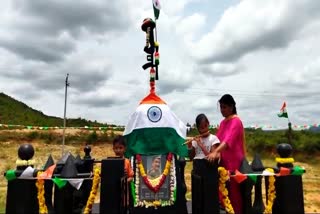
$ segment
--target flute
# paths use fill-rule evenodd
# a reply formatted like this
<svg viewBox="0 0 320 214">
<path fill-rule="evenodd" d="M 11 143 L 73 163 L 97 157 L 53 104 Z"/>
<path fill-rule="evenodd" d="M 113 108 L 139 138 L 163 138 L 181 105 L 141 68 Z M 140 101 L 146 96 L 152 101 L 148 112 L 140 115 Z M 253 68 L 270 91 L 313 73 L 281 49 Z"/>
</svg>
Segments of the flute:
<svg viewBox="0 0 320 214">
<path fill-rule="evenodd" d="M 181 145 L 185 145 L 188 144 L 197 138 L 205 136 L 211 133 L 209 132 L 211 131 L 206 131 L 208 132 L 203 133 L 192 138 L 188 140 L 184 143 Z"/>
</svg>

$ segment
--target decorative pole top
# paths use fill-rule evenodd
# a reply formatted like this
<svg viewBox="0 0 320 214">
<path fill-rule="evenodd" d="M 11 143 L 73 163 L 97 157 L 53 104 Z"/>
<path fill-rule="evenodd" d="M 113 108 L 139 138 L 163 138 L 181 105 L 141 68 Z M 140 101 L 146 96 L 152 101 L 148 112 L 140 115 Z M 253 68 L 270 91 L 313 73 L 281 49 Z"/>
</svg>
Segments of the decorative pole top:
<svg viewBox="0 0 320 214">
<path fill-rule="evenodd" d="M 29 166 L 33 166 L 34 164 L 34 160 L 32 160 L 33 157 L 35 152 L 33 146 L 30 144 L 21 144 L 18 150 L 18 158 L 16 161 L 16 165 L 18 170 L 23 170 Z"/>
<path fill-rule="evenodd" d="M 146 63 L 141 67 L 145 70 L 150 67 L 150 93 L 155 93 L 155 80 L 159 80 L 158 73 L 158 67 L 160 63 L 159 44 L 157 41 L 156 37 L 156 22 L 154 21 L 150 18 L 145 18 L 143 21 L 141 28 L 146 34 L 146 43 L 143 50 L 146 54 L 147 52 L 147 63 Z"/>
</svg>

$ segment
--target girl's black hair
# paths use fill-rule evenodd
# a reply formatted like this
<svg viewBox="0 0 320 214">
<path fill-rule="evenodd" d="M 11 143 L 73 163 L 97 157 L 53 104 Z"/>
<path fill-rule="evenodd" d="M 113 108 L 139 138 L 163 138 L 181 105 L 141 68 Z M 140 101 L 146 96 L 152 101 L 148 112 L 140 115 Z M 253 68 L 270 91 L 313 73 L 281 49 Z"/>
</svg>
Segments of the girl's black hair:
<svg viewBox="0 0 320 214">
<path fill-rule="evenodd" d="M 196 124 L 197 128 L 199 128 L 201 121 L 205 120 L 208 124 L 209 122 L 209 121 L 206 115 L 202 113 L 203 114 L 199 114 L 196 118 Z"/>
<path fill-rule="evenodd" d="M 226 94 L 224 95 L 220 98 L 219 103 L 222 104 L 233 107 L 233 114 L 237 114 L 236 103 L 233 97 L 229 94 Z"/>
<path fill-rule="evenodd" d="M 124 137 L 120 135 L 119 135 L 115 137 L 113 141 L 113 146 L 115 146 L 115 144 L 119 144 L 122 145 L 126 147 L 126 142 Z"/>
</svg>

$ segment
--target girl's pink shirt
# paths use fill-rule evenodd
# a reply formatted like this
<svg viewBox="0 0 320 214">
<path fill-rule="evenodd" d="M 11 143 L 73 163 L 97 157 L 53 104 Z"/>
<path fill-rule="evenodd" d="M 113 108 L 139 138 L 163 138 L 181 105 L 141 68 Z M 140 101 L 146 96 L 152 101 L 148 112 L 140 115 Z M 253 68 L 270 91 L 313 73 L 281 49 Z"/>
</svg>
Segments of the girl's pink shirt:
<svg viewBox="0 0 320 214">
<path fill-rule="evenodd" d="M 227 144 L 227 148 L 221 152 L 221 155 L 220 164 L 227 169 L 233 171 L 239 168 L 243 159 L 245 155 L 244 146 L 244 130 L 243 125 L 239 117 L 237 116 L 232 117 L 232 118 L 221 121 L 219 128 L 216 135 L 219 138 L 220 142 L 224 142 Z"/>
</svg>

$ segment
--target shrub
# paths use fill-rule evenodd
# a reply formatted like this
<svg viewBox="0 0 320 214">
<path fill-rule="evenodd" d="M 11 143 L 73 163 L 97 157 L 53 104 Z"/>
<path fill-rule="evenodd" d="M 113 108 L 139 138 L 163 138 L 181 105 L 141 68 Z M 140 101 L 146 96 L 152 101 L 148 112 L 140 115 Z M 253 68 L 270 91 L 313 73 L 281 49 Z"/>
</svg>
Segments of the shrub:
<svg viewBox="0 0 320 214">
<path fill-rule="evenodd" d="M 96 132 L 97 131 L 94 131 L 88 135 L 86 141 L 88 144 L 92 144 L 96 142 L 97 142 L 98 138 L 98 136 Z"/>
<path fill-rule="evenodd" d="M 27 135 L 27 139 L 30 141 L 37 139 L 39 137 L 39 133 L 36 131 L 31 131 L 33 132 L 29 132 Z"/>
</svg>

